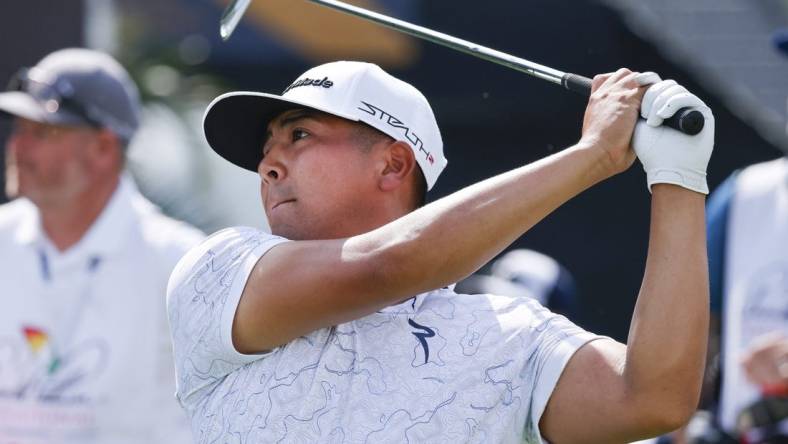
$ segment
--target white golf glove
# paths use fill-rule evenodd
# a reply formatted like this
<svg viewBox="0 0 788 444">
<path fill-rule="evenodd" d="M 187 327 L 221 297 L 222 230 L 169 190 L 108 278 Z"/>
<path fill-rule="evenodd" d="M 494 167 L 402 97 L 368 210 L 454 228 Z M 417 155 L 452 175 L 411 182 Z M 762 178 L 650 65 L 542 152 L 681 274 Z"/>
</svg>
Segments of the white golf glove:
<svg viewBox="0 0 788 444">
<path fill-rule="evenodd" d="M 653 184 L 664 183 L 677 185 L 704 194 L 709 193 L 706 177 L 706 171 L 714 143 L 715 120 L 711 111 L 700 99 L 672 80 L 660 81 L 655 75 L 651 77 L 643 76 L 641 84 L 648 84 L 657 81 L 646 91 L 641 107 L 641 115 L 646 121 L 639 121 L 636 125 L 631 143 L 647 175 L 647 181 L 649 192 Z M 668 127 L 661 126 L 664 120 L 674 115 L 678 110 L 687 107 L 694 108 L 701 112 L 705 119 L 705 126 L 699 134 L 690 136 Z"/>
</svg>

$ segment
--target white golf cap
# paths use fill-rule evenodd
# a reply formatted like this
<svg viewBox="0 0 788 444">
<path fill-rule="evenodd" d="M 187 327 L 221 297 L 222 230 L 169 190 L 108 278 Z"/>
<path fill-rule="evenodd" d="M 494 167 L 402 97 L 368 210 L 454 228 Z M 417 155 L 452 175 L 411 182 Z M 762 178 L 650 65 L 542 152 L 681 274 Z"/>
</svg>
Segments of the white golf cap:
<svg viewBox="0 0 788 444">
<path fill-rule="evenodd" d="M 442 138 L 433 112 L 426 98 L 414 87 L 390 75 L 376 65 L 362 62 L 339 61 L 318 66 L 304 73 L 280 95 L 252 92 L 231 92 L 217 98 L 208 106 L 203 123 L 206 139 L 215 152 L 227 160 L 247 170 L 256 171 L 262 156 L 262 146 L 269 122 L 286 110 L 303 107 L 317 110 L 353 121 L 366 123 L 397 140 L 406 142 L 412 149 L 430 190 L 448 162 L 444 155 Z"/>
</svg>

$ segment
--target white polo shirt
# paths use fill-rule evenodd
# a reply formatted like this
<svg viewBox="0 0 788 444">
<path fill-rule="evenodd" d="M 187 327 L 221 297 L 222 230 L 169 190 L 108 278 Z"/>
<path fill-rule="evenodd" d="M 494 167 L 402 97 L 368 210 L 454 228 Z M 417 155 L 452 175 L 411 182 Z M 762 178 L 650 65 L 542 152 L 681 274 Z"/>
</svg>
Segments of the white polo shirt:
<svg viewBox="0 0 788 444">
<path fill-rule="evenodd" d="M 56 250 L 42 231 L 37 210 L 29 200 L 20 199 L 0 207 L 0 384 L 0 443 L 111 443 L 185 443 L 191 441 L 187 420 L 174 399 L 174 375 L 165 307 L 165 292 L 168 276 L 182 254 L 204 238 L 197 230 L 164 216 L 138 193 L 131 179 L 125 177 L 98 219 L 78 243 L 62 253 Z"/>
<path fill-rule="evenodd" d="M 174 342 L 178 398 L 191 417 L 196 442 L 273 443 L 380 443 L 418 442 L 541 443 L 538 423 L 564 366 L 579 347 L 597 337 L 548 311 L 532 299 L 479 295 L 459 295 L 448 289 L 432 291 L 351 322 L 315 331 L 263 355 L 243 355 L 233 348 L 231 336 L 233 318 L 249 273 L 259 258 L 284 239 L 249 228 L 231 228 L 216 233 L 180 261 L 168 285 L 168 309 Z"/>
</svg>

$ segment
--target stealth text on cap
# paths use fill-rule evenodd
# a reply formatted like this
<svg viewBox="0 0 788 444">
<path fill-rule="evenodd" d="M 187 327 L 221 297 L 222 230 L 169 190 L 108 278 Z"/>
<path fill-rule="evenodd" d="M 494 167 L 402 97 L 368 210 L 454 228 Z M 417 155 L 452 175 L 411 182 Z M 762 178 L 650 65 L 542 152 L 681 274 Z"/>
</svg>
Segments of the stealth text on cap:
<svg viewBox="0 0 788 444">
<path fill-rule="evenodd" d="M 306 86 L 310 86 L 323 87 L 327 89 L 332 87 L 335 84 L 325 76 L 322 80 L 307 78 L 298 80 L 289 86 L 284 90 L 282 94 L 284 94 L 291 90 L 295 88 Z"/>
<path fill-rule="evenodd" d="M 358 107 L 359 110 L 378 118 L 381 120 L 385 119 L 390 126 L 403 130 L 406 138 L 417 151 L 424 154 L 426 160 L 432 165 L 434 164 L 435 160 L 431 152 L 425 149 L 422 139 L 410 128 L 401 120 L 381 108 L 366 102 L 362 100 L 361 102 L 365 107 Z"/>
</svg>

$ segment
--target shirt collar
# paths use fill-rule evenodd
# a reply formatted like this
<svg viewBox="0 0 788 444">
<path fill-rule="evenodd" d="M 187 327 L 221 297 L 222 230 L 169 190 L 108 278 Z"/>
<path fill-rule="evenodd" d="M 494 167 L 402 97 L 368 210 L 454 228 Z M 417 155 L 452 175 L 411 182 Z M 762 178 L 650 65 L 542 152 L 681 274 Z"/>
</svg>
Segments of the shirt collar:
<svg viewBox="0 0 788 444">
<path fill-rule="evenodd" d="M 82 253 L 90 255 L 101 255 L 115 251 L 129 238 L 125 233 L 132 222 L 133 203 L 134 197 L 138 192 L 133 180 L 129 175 L 123 174 L 120 179 L 119 183 L 108 203 L 83 237 L 63 254 Z M 15 234 L 18 242 L 23 245 L 37 246 L 49 250 L 53 248 L 42 227 L 38 209 L 27 200 L 28 207 Z"/>
<path fill-rule="evenodd" d="M 457 284 L 452 284 L 450 286 L 420 294 L 397 304 L 379 310 L 379 313 L 402 314 L 413 314 L 418 312 L 426 298 L 437 294 L 447 290 L 452 292 Z"/>
<path fill-rule="evenodd" d="M 30 245 L 36 243 L 41 237 L 40 220 L 38 212 L 35 206 L 28 200 L 24 198 L 18 198 L 18 205 L 22 206 L 23 210 L 21 218 L 14 235 L 16 242 L 22 245 Z"/>
</svg>

